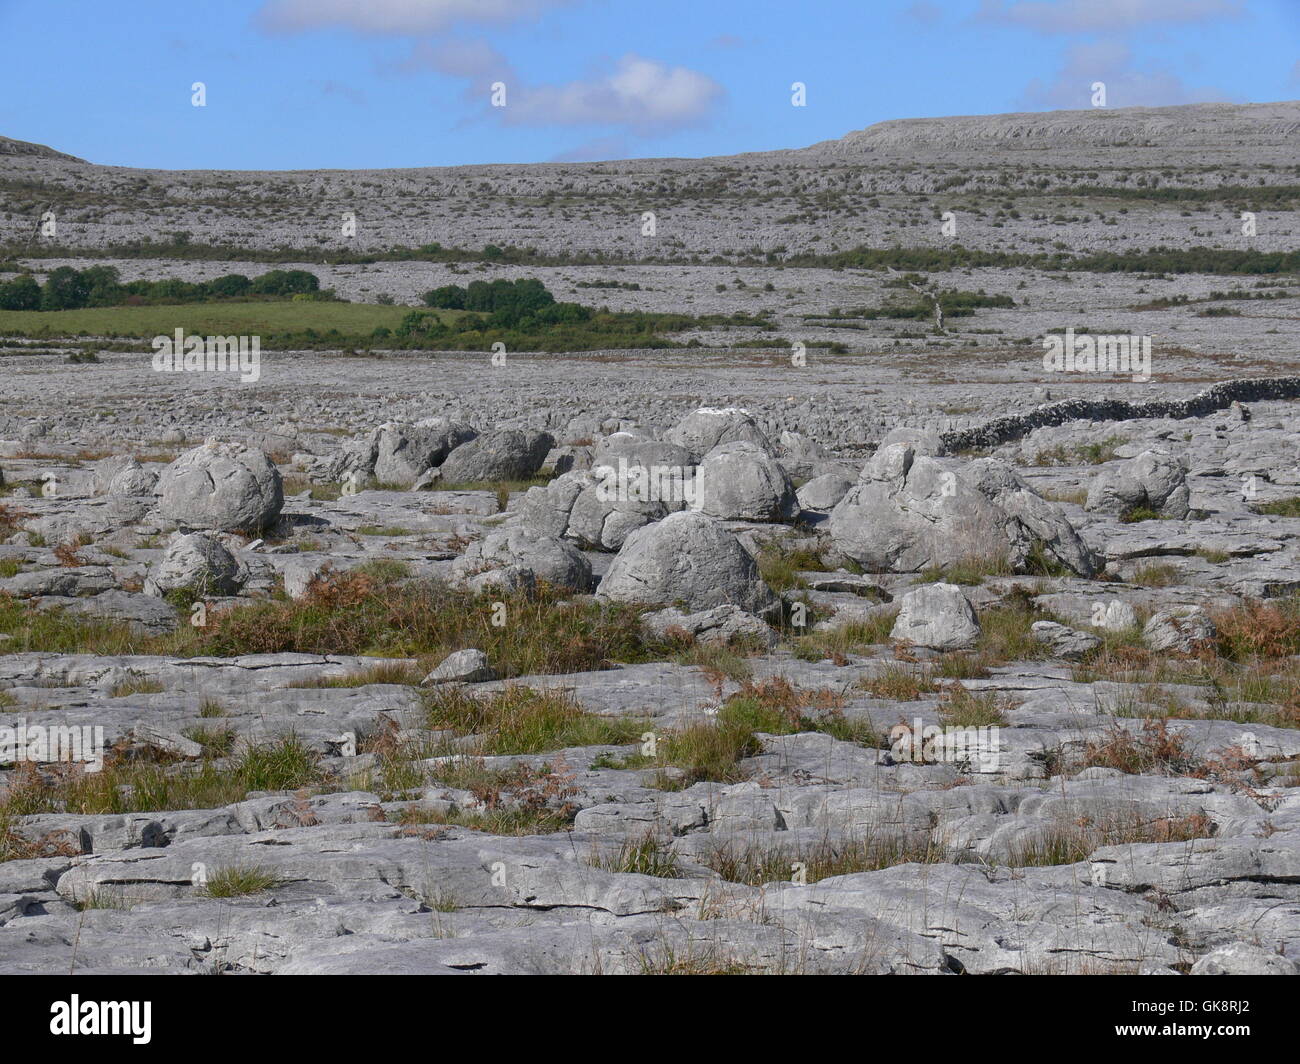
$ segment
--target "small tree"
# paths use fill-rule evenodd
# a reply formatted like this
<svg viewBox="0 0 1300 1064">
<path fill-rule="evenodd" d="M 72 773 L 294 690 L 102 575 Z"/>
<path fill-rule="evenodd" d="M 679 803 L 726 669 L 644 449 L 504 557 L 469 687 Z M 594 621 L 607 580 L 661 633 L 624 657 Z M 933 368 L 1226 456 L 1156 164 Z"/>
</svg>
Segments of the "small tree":
<svg viewBox="0 0 1300 1064">
<path fill-rule="evenodd" d="M 88 303 L 90 286 L 76 269 L 69 267 L 59 267 L 50 273 L 42 289 L 41 310 L 61 310 L 85 307 Z"/>
<path fill-rule="evenodd" d="M 24 275 L 6 284 L 0 284 L 0 310 L 36 310 L 40 308 L 42 295 L 40 287 L 32 277 Z"/>
</svg>

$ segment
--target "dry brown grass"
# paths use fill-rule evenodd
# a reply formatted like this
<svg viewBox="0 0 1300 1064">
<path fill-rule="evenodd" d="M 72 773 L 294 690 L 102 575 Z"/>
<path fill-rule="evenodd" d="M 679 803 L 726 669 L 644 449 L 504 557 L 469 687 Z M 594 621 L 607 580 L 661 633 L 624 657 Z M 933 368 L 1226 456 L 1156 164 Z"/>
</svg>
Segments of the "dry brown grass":
<svg viewBox="0 0 1300 1064">
<path fill-rule="evenodd" d="M 1101 739 L 1086 741 L 1078 769 L 1095 766 L 1115 769 L 1128 774 L 1175 775 L 1192 775 L 1204 768 L 1203 764 L 1187 751 L 1183 737 L 1176 733 L 1171 733 L 1165 720 L 1144 720 L 1138 733 L 1114 723 Z"/>
</svg>

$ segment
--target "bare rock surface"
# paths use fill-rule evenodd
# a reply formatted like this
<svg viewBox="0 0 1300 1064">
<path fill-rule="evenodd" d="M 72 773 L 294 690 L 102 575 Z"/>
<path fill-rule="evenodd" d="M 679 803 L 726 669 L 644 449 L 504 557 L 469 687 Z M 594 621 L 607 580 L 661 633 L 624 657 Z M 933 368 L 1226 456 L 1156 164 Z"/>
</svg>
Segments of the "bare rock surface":
<svg viewBox="0 0 1300 1064">
<path fill-rule="evenodd" d="M 1300 354 L 1295 327 L 1295 102 L 903 120 L 797 150 L 733 157 L 376 171 L 174 172 L 105 167 L 0 137 L 0 279 L 108 264 L 127 282 L 307 268 L 339 299 L 327 309 L 399 322 L 439 285 L 539 278 L 558 300 L 686 320 L 642 349 L 554 352 L 402 349 L 384 336 L 338 350 L 263 349 L 260 376 L 155 373 L 147 343 L 117 337 L 4 335 L 0 353 L 0 973 L 463 974 L 485 973 L 1294 974 L 1300 961 Z M 1043 342 L 1084 324 L 1098 335 L 1152 340 L 1151 377 L 1048 368 Z M 323 243 L 321 223 L 364 202 L 364 223 L 348 245 Z M 33 211 L 58 204 L 59 245 L 32 236 Z M 639 239 L 630 204 L 658 213 L 659 236 Z M 1258 232 L 1244 244 L 1239 211 L 1258 205 Z"/>
</svg>

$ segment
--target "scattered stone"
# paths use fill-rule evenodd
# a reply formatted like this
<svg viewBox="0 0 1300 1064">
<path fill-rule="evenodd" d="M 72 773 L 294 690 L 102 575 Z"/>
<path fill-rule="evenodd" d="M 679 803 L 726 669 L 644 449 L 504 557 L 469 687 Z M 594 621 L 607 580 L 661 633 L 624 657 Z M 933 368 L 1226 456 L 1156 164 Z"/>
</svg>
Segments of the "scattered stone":
<svg viewBox="0 0 1300 1064">
<path fill-rule="evenodd" d="M 1162 610 L 1152 615 L 1143 628 L 1143 636 L 1149 648 L 1154 651 L 1172 651 L 1180 653 L 1191 654 L 1213 643 L 1217 637 L 1217 630 L 1207 613 L 1199 605 Z"/>
<path fill-rule="evenodd" d="M 449 683 L 480 683 L 498 679 L 498 673 L 489 664 L 486 654 L 476 649 L 466 649 L 453 653 L 447 657 L 421 681 L 421 686 L 436 686 Z"/>
<path fill-rule="evenodd" d="M 1087 510 L 1121 515 L 1139 508 L 1149 509 L 1166 518 L 1183 519 L 1188 516 L 1190 495 L 1184 466 L 1179 460 L 1164 452 L 1148 450 L 1112 469 L 1101 473 L 1090 486 L 1085 506 Z"/>
<path fill-rule="evenodd" d="M 981 629 L 974 610 L 957 585 L 941 583 L 923 585 L 905 594 L 900 601 L 900 610 L 890 635 L 893 640 L 910 645 L 945 651 L 968 649 L 978 640 Z"/>
<path fill-rule="evenodd" d="M 1034 639 L 1049 646 L 1054 655 L 1069 660 L 1077 660 L 1101 645 L 1103 640 L 1093 634 L 1081 631 L 1059 623 L 1050 621 L 1036 621 L 1031 626 L 1031 632 Z"/>
<path fill-rule="evenodd" d="M 644 629 L 651 635 L 658 638 L 669 638 L 683 634 L 691 636 L 698 642 L 710 645 L 727 645 L 737 640 L 767 649 L 775 647 L 779 641 L 775 632 L 764 620 L 733 605 L 723 605 L 712 609 L 688 614 L 671 607 L 642 615 L 641 622 Z"/>
<path fill-rule="evenodd" d="M 240 563 L 218 539 L 206 533 L 177 534 L 170 538 L 161 558 L 151 569 L 145 581 L 144 588 L 146 594 L 162 597 L 170 592 L 181 590 L 193 592 L 197 598 L 236 594 L 249 577 L 247 567 Z"/>
</svg>

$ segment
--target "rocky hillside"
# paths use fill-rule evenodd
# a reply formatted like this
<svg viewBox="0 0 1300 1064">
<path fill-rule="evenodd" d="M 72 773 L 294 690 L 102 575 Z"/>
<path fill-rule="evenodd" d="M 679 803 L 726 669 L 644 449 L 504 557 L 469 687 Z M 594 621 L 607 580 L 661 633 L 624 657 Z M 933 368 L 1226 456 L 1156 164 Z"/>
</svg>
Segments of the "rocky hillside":
<svg viewBox="0 0 1300 1064">
<path fill-rule="evenodd" d="M 81 163 L 86 161 L 74 156 L 59 152 L 46 146 L 0 136 L 0 156 L 21 156 L 44 159 L 53 159 Z"/>
<path fill-rule="evenodd" d="M 1283 148 L 1294 145 L 1300 132 L 1300 100 L 1257 104 L 1197 104 L 1157 108 L 1137 107 L 892 120 L 875 124 L 835 140 L 816 145 L 808 151 L 840 160 L 875 152 L 942 151 L 1023 151 L 1093 146 L 1168 149 L 1204 149 Z"/>
</svg>

